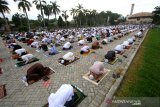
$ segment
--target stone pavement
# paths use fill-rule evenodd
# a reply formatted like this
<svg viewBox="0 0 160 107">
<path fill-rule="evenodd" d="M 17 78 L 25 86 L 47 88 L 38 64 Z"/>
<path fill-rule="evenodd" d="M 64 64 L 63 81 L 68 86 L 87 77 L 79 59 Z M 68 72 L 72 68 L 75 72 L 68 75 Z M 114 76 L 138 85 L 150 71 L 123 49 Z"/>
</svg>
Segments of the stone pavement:
<svg viewBox="0 0 160 107">
<path fill-rule="evenodd" d="M 9 53 L 2 40 L 0 40 L 0 57 L 4 59 L 6 60 L 2 63 L 0 65 L 4 70 L 4 74 L 0 76 L 0 84 L 6 84 L 7 94 L 7 96 L 2 99 L 0 99 L 0 107 L 41 107 L 45 104 L 47 103 L 48 96 L 52 93 L 56 91 L 62 84 L 72 84 L 78 86 L 84 93 L 84 94 L 88 96 L 79 104 L 79 107 L 99 107 L 105 98 L 106 93 L 107 94 L 114 82 L 113 78 L 112 80 L 112 75 L 116 68 L 124 68 L 129 60 L 131 58 L 130 57 L 138 46 L 136 44 L 138 44 L 142 39 L 136 41 L 136 42 L 134 46 L 132 46 L 136 48 L 132 48 L 128 50 L 123 54 L 128 56 L 125 59 L 122 54 L 118 56 L 124 61 L 120 62 L 117 62 L 113 65 L 105 64 L 105 68 L 110 69 L 111 71 L 108 76 L 104 78 L 102 82 L 97 86 L 82 78 L 83 75 L 87 72 L 88 72 L 90 66 L 96 61 L 101 61 L 104 56 L 107 52 L 107 51 L 112 49 L 117 45 L 121 43 L 125 40 L 126 40 L 138 31 L 135 32 L 123 37 L 120 39 L 110 43 L 110 44 L 105 45 L 104 44 L 102 49 L 96 50 L 96 54 L 91 54 L 86 57 L 80 55 L 79 52 L 81 46 L 78 46 L 77 43 L 73 43 L 73 45 L 74 49 L 70 50 L 72 52 L 77 56 L 81 58 L 80 59 L 73 63 L 67 66 L 65 66 L 58 64 L 58 59 L 64 55 L 65 53 L 70 52 L 68 51 L 62 51 L 61 48 L 62 47 L 58 47 L 58 51 L 59 50 L 63 52 L 54 56 L 49 57 L 45 57 L 42 52 L 36 52 L 34 48 L 31 48 L 25 44 L 21 43 L 19 43 L 21 46 L 30 52 L 38 58 L 41 60 L 37 61 L 39 62 L 46 66 L 52 67 L 56 72 L 50 76 L 51 83 L 50 83 L 49 87 L 44 87 L 43 85 L 43 81 L 41 80 L 27 87 L 25 87 L 21 80 L 21 77 L 25 75 L 28 68 L 37 62 L 32 63 L 16 69 L 15 65 L 16 61 L 10 58 L 11 54 Z M 87 43 L 87 44 L 91 46 L 91 43 Z"/>
</svg>

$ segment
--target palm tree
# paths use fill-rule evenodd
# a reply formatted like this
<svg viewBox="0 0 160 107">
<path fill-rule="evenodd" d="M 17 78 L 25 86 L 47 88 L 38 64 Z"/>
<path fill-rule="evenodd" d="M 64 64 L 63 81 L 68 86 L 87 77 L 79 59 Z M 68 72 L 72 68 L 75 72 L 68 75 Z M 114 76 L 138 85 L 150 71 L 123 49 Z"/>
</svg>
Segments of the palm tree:
<svg viewBox="0 0 160 107">
<path fill-rule="evenodd" d="M 45 4 L 46 4 L 46 1 L 44 0 L 34 0 L 33 2 L 36 6 L 37 9 L 41 11 L 41 13 L 43 20 L 44 27 L 45 27 L 45 23 L 44 16 L 43 12 Z"/>
<path fill-rule="evenodd" d="M 0 11 L 3 16 L 3 17 L 5 21 L 7 30 L 9 30 L 8 26 L 8 22 L 4 14 L 5 13 L 9 13 L 10 11 L 9 7 L 7 5 L 9 4 L 4 0 L 0 0 Z"/>
<path fill-rule="evenodd" d="M 83 14 L 85 15 L 86 25 L 87 26 L 88 19 L 87 15 L 89 14 L 89 10 L 87 9 L 83 9 Z"/>
<path fill-rule="evenodd" d="M 32 7 L 31 3 L 29 1 L 25 0 L 16 0 L 19 1 L 18 5 L 18 9 L 21 10 L 21 8 L 26 15 L 28 22 L 28 26 L 30 32 L 30 25 L 28 16 L 27 11 L 27 10 L 30 11 L 30 7 Z"/>
<path fill-rule="evenodd" d="M 80 22 L 80 27 L 81 25 L 81 15 L 83 7 L 81 3 L 80 5 L 79 2 L 77 7 L 76 5 L 77 9 L 77 11 L 76 9 Z"/>
<path fill-rule="evenodd" d="M 48 20 L 49 22 L 49 17 L 52 13 L 52 5 L 48 5 L 50 4 L 44 6 L 44 13 L 47 17 L 48 15 Z"/>
<path fill-rule="evenodd" d="M 65 20 L 66 25 L 67 27 L 67 19 L 69 16 L 67 14 L 67 10 L 63 11 L 62 12 L 62 16 Z"/>
<path fill-rule="evenodd" d="M 92 19 L 94 23 L 94 27 L 96 24 L 96 19 L 97 11 L 96 10 L 92 10 L 91 12 L 92 16 Z"/>
<path fill-rule="evenodd" d="M 74 8 L 73 7 L 70 11 L 70 15 L 72 15 L 73 19 L 75 22 L 76 23 L 75 17 L 76 15 L 76 9 Z"/>
<path fill-rule="evenodd" d="M 52 5 L 52 12 L 55 16 L 55 20 L 56 19 L 56 15 L 60 13 L 60 9 L 58 8 L 61 6 L 57 5 L 57 4 L 56 0 L 55 2 L 51 2 L 50 0 L 50 2 Z"/>
</svg>

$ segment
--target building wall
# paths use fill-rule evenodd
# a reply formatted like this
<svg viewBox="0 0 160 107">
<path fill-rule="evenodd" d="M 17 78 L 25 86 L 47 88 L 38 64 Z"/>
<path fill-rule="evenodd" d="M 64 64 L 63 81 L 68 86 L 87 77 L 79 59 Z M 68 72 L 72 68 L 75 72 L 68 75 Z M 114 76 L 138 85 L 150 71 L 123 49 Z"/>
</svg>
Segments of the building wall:
<svg viewBox="0 0 160 107">
<path fill-rule="evenodd" d="M 140 17 L 136 18 L 128 19 L 127 20 L 126 24 L 141 24 L 146 23 L 150 23 L 154 20 L 151 18 L 138 18 Z"/>
</svg>

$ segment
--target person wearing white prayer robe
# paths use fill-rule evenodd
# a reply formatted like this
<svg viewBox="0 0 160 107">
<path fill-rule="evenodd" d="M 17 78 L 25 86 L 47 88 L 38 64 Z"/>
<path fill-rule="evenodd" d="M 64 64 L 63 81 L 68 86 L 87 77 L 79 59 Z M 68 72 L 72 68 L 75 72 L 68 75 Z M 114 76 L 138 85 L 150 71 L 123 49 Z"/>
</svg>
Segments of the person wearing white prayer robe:
<svg viewBox="0 0 160 107">
<path fill-rule="evenodd" d="M 63 106 L 68 107 L 73 107 L 72 101 L 73 103 L 72 99 L 73 101 L 74 92 L 74 88 L 69 84 L 63 84 L 55 93 L 51 93 L 49 97 L 48 98 L 49 107 L 65 107 Z M 72 103 L 70 104 L 64 105 L 66 104 L 66 102 Z"/>
<path fill-rule="evenodd" d="M 85 41 L 86 40 L 81 40 L 79 42 L 78 40 L 78 44 L 81 46 L 84 45 Z"/>
<path fill-rule="evenodd" d="M 88 53 L 90 51 L 90 47 L 88 46 L 83 46 L 81 49 L 80 54 Z"/>
<path fill-rule="evenodd" d="M 134 43 L 132 42 L 134 42 L 132 38 L 130 38 L 126 41 L 128 41 L 130 45 Z"/>
<path fill-rule="evenodd" d="M 31 47 L 35 48 L 39 48 L 39 42 L 37 41 L 35 41 L 31 43 Z"/>
<path fill-rule="evenodd" d="M 73 61 L 75 58 L 74 54 L 71 52 L 66 53 L 63 57 L 63 59 L 69 61 Z"/>
<path fill-rule="evenodd" d="M 27 54 L 22 56 L 20 56 L 22 57 L 17 59 L 18 61 L 22 61 L 25 62 L 26 65 L 29 61 L 31 61 L 34 56 L 31 54 Z"/>
<path fill-rule="evenodd" d="M 130 46 L 128 41 L 124 41 L 122 45 L 123 45 L 125 49 L 128 49 Z"/>
<path fill-rule="evenodd" d="M 20 56 L 21 56 L 27 53 L 25 49 L 23 48 L 15 50 L 15 53 L 19 55 Z"/>
<path fill-rule="evenodd" d="M 70 42 L 66 42 L 63 46 L 63 50 L 67 50 L 72 48 L 72 47 Z"/>
<path fill-rule="evenodd" d="M 114 49 L 117 54 L 120 54 L 124 52 L 124 48 L 123 50 L 124 46 L 122 44 L 121 45 L 117 45 Z"/>
</svg>

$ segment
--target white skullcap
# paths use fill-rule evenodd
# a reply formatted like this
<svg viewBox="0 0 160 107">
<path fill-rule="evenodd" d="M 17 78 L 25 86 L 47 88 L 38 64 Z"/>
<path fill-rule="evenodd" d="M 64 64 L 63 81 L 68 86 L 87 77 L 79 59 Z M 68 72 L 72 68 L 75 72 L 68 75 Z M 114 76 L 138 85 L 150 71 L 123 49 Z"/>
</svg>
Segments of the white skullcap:
<svg viewBox="0 0 160 107">
<path fill-rule="evenodd" d="M 90 74 L 88 78 L 92 80 L 94 79 L 94 77 L 91 73 L 91 76 Z"/>
</svg>

